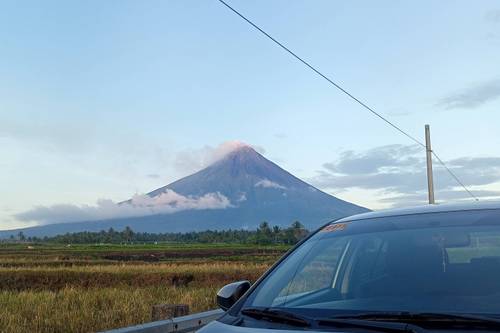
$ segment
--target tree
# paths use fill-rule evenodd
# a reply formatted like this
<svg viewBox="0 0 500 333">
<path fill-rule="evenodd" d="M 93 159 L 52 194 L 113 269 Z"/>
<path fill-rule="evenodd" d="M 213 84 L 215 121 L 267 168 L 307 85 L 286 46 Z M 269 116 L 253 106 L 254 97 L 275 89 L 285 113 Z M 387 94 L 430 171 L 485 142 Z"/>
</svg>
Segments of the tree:
<svg viewBox="0 0 500 333">
<path fill-rule="evenodd" d="M 256 237 L 257 243 L 262 244 L 269 244 L 271 243 L 273 238 L 272 236 L 272 232 L 267 221 L 263 221 L 259 226 Z"/>
<path fill-rule="evenodd" d="M 25 235 L 24 235 L 23 231 L 20 231 L 18 234 L 18 239 L 21 241 L 25 241 L 26 239 Z"/>
<path fill-rule="evenodd" d="M 285 244 L 290 244 L 288 245 L 294 244 L 296 243 L 296 239 L 294 233 L 294 229 L 290 227 L 290 228 L 285 229 L 283 236 L 283 240 Z"/>
<path fill-rule="evenodd" d="M 259 225 L 259 230 L 262 232 L 266 234 L 270 234 L 271 232 L 271 230 L 269 226 L 268 222 L 264 221 Z"/>
<path fill-rule="evenodd" d="M 278 244 L 280 236 L 281 232 L 281 228 L 279 226 L 275 225 L 276 226 L 273 226 L 272 230 L 273 238 L 273 242 Z"/>
<path fill-rule="evenodd" d="M 106 231 L 91 232 L 87 231 L 74 233 L 68 233 L 50 237 L 36 238 L 38 242 L 50 242 L 68 244 L 87 244 L 110 243 L 139 242 L 143 243 L 164 241 L 168 242 L 191 243 L 241 243 L 266 245 L 279 243 L 292 245 L 307 234 L 307 230 L 297 221 L 287 228 L 281 228 L 278 226 L 271 226 L 268 222 L 263 221 L 256 230 L 218 230 L 196 231 L 181 233 L 157 233 L 135 232 L 128 226 L 121 231 L 117 231 L 111 228 Z M 15 240 L 14 234 L 10 240 Z M 35 241 L 34 236 L 31 241 Z"/>
<path fill-rule="evenodd" d="M 131 240 L 134 235 L 134 233 L 132 229 L 128 226 L 126 226 L 122 233 L 124 238 L 128 244 Z"/>
<path fill-rule="evenodd" d="M 291 228 L 293 231 L 293 235 L 295 239 L 295 242 L 297 242 L 306 236 L 307 236 L 308 232 L 304 227 L 299 221 L 294 221 L 291 226 Z"/>
<path fill-rule="evenodd" d="M 105 242 L 109 243 L 113 243 L 115 242 L 116 234 L 117 234 L 115 230 L 112 227 L 108 229 L 108 230 L 105 234 Z"/>
<path fill-rule="evenodd" d="M 300 229 L 304 229 L 304 226 L 298 221 L 294 221 L 291 225 L 292 228 L 297 230 Z"/>
</svg>

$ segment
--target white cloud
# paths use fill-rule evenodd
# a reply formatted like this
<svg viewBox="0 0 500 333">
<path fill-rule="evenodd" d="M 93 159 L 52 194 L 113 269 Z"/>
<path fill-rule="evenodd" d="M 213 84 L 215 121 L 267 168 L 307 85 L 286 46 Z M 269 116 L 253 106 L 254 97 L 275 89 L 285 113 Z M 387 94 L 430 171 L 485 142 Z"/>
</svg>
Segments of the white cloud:
<svg viewBox="0 0 500 333">
<path fill-rule="evenodd" d="M 238 202 L 242 202 L 247 200 L 246 194 L 247 193 L 243 192 L 241 193 L 240 193 L 238 198 L 237 201 Z"/>
<path fill-rule="evenodd" d="M 468 109 L 473 109 L 493 100 L 500 98 L 500 79 L 494 79 L 471 87 L 462 91 L 453 93 L 448 96 L 441 99 L 436 105 L 446 108 L 444 109 L 455 109 L 459 108 Z"/>
<path fill-rule="evenodd" d="M 108 199 L 100 199 L 95 206 L 87 205 L 59 204 L 51 206 L 38 206 L 30 210 L 14 215 L 18 220 L 26 222 L 36 222 L 40 224 L 62 223 L 71 222 L 104 220 L 108 219 L 144 216 L 159 214 L 169 214 L 186 210 L 223 209 L 231 207 L 230 199 L 219 193 L 208 193 L 200 197 L 184 196 L 177 193 L 172 190 L 167 190 L 158 196 L 152 197 L 145 195 L 134 195 L 131 200 L 120 204 Z"/>
<path fill-rule="evenodd" d="M 331 192 L 337 192 L 359 190 L 375 192 L 381 205 L 401 206 L 425 202 L 427 187 L 425 153 L 421 147 L 414 145 L 389 145 L 371 149 L 364 152 L 347 151 L 342 153 L 337 161 L 324 164 L 322 169 L 309 182 L 318 187 Z M 476 196 L 489 199 L 500 196 L 496 183 L 500 182 L 500 157 L 464 157 L 446 161 L 448 166 L 472 191 Z M 434 163 L 434 179 L 437 199 L 454 200 L 471 199 L 441 165 Z"/>
<path fill-rule="evenodd" d="M 185 173 L 193 172 L 200 170 L 221 159 L 231 152 L 244 147 L 251 147 L 263 155 L 265 152 L 264 148 L 257 146 L 253 146 L 240 141 L 227 141 L 216 147 L 208 146 L 198 149 L 194 149 L 182 151 L 176 154 L 174 164 L 177 169 Z"/>
<path fill-rule="evenodd" d="M 255 187 L 271 188 L 278 189 L 286 189 L 286 187 L 279 184 L 270 180 L 266 179 L 262 179 L 255 184 Z"/>
</svg>

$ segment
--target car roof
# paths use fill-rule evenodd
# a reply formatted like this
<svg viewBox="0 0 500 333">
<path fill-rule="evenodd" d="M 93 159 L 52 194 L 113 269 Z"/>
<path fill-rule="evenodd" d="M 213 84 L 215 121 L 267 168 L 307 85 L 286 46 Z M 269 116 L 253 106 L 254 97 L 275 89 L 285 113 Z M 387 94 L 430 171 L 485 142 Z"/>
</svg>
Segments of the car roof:
<svg viewBox="0 0 500 333">
<path fill-rule="evenodd" d="M 404 208 L 388 209 L 365 213 L 349 216 L 336 221 L 334 222 L 349 222 L 359 220 L 396 216 L 413 215 L 435 213 L 456 212 L 463 211 L 500 209 L 500 201 L 483 201 L 479 202 L 446 204 L 437 204 Z"/>
</svg>

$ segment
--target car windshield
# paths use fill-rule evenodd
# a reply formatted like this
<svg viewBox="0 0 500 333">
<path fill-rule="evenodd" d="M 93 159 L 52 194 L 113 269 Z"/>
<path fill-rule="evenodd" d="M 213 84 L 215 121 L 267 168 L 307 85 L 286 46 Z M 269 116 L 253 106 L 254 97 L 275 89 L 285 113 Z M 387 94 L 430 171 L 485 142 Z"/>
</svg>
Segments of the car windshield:
<svg viewBox="0 0 500 333">
<path fill-rule="evenodd" d="M 500 315 L 500 231 L 500 214 L 497 210 L 425 214 L 368 219 L 328 225 L 299 247 L 276 267 L 256 288 L 245 301 L 243 308 L 257 307 L 282 308 L 314 316 L 333 316 L 337 314 L 364 312 L 393 311 L 459 313 Z"/>
</svg>

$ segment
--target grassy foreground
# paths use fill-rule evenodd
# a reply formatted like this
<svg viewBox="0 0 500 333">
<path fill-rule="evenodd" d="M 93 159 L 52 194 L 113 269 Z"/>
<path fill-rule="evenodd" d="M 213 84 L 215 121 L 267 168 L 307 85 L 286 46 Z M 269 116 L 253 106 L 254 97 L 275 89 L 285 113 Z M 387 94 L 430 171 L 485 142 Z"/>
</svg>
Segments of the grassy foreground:
<svg viewBox="0 0 500 333">
<path fill-rule="evenodd" d="M 4 291 L 0 292 L 0 305 L 2 313 L 0 317 L 0 332 L 91 332 L 151 321 L 151 308 L 153 304 L 170 303 L 189 304 L 192 312 L 210 310 L 215 306 L 213 296 L 218 287 L 200 287 L 196 288 L 184 287 L 158 287 L 134 288 L 96 288 L 85 290 L 77 288 L 65 288 L 56 292 L 52 291 L 24 291 L 20 292 Z"/>
<path fill-rule="evenodd" d="M 121 246 L 91 245 L 76 247 L 24 245 L 17 244 L 12 246 L 0 245 L 0 332 L 93 332 L 151 321 L 151 309 L 153 304 L 188 304 L 192 313 L 215 308 L 215 293 L 223 284 L 242 279 L 255 280 L 285 251 L 286 247 L 263 247 L 235 245 L 220 245 L 182 246 L 173 244 Z"/>
</svg>

